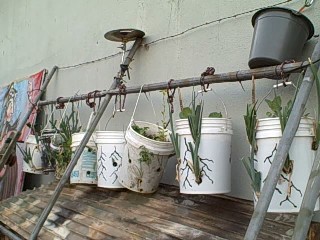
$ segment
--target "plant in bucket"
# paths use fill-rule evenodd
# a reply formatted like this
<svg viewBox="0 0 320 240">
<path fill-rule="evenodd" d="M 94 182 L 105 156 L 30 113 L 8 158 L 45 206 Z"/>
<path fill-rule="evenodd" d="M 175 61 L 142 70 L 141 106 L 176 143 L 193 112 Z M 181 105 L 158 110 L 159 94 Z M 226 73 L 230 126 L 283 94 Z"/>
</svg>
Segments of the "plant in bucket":
<svg viewBox="0 0 320 240">
<path fill-rule="evenodd" d="M 55 176 L 58 180 L 62 177 L 71 159 L 72 150 L 71 149 L 72 138 L 72 134 L 81 131 L 81 125 L 79 115 L 79 111 L 75 109 L 73 102 L 71 110 L 68 114 L 67 111 L 67 107 L 64 111 L 59 120 L 55 119 L 54 118 L 55 109 L 51 106 L 51 115 L 46 115 L 47 120 L 45 121 L 46 123 L 44 127 L 41 131 L 39 138 L 42 144 L 42 155 L 47 161 L 51 162 L 51 166 L 55 171 Z M 46 127 L 50 126 L 50 128 Z M 51 169 L 48 170 L 51 171 Z"/>
<path fill-rule="evenodd" d="M 81 125 L 79 117 L 79 111 L 75 109 L 72 103 L 72 108 L 70 114 L 64 114 L 61 118 L 59 124 L 57 124 L 57 120 L 50 120 L 51 127 L 54 131 L 54 135 L 50 136 L 50 141 L 47 141 L 48 144 L 45 145 L 46 151 L 51 158 L 55 159 L 55 175 L 57 179 L 60 179 L 63 175 L 68 165 L 71 160 L 72 154 L 72 138 L 73 134 L 79 133 L 81 130 Z"/>
<path fill-rule="evenodd" d="M 36 131 L 34 127 L 29 124 L 26 125 L 32 129 L 32 130 L 25 142 L 25 146 L 24 150 L 18 143 L 17 146 L 23 157 L 23 171 L 25 172 L 37 174 L 44 174 L 44 171 L 54 164 L 51 160 L 51 159 L 46 158 L 44 154 L 44 147 L 43 143 L 40 139 L 39 135 Z"/>
<path fill-rule="evenodd" d="M 71 173 L 70 180 L 71 184 L 75 183 L 88 184 L 97 184 L 97 148 L 95 142 L 95 134 L 92 134 L 81 155 L 76 165 Z M 72 154 L 71 158 L 80 144 L 86 133 L 85 132 L 72 133 L 72 142 L 71 146 Z M 90 116 L 87 127 L 88 130 L 92 119 L 95 115 L 95 111 L 93 111 Z"/>
<path fill-rule="evenodd" d="M 248 140 L 251 146 L 251 156 L 242 160 L 252 182 L 252 187 L 254 191 L 254 201 L 257 202 L 262 188 L 277 150 L 278 145 L 292 109 L 294 100 L 289 100 L 285 106 L 282 106 L 282 101 L 281 97 L 276 95 L 272 100 L 266 99 L 271 92 L 271 90 L 264 99 L 271 111 L 267 112 L 267 118 L 257 119 L 257 110 L 263 101 L 259 104 L 255 103 L 247 105 L 247 112 L 244 117 L 245 121 Z M 312 148 L 315 138 L 314 119 L 310 118 L 306 114 L 301 120 L 297 131 L 287 157 L 269 207 L 268 212 L 298 212 L 301 204 L 308 179 L 314 159 L 315 153 Z M 319 209 L 319 204 L 317 204 L 315 209 Z M 273 86 L 278 88 L 278 85 Z"/>
<path fill-rule="evenodd" d="M 203 100 L 196 104 L 196 95 L 193 91 L 192 98 L 191 107 L 182 108 L 180 115 L 180 120 L 176 120 L 176 132 L 171 135 L 172 141 L 174 144 L 178 161 L 177 170 L 177 178 L 179 181 L 181 193 L 190 194 L 218 194 L 230 192 L 231 188 L 231 146 L 232 126 L 231 119 L 227 118 L 223 118 L 221 113 L 213 112 L 207 118 L 203 118 Z M 170 119 L 172 128 L 173 123 L 172 114 L 170 114 Z"/>
<path fill-rule="evenodd" d="M 169 157 L 174 154 L 174 149 L 169 137 L 170 131 L 164 127 L 161 127 L 155 124 L 143 121 L 138 121 L 132 120 L 140 97 L 141 91 L 140 91 L 135 108 L 133 112 L 133 115 L 125 135 L 126 144 L 123 155 L 122 164 L 119 170 L 119 180 L 122 185 L 130 190 L 142 193 L 152 193 L 156 191 L 158 187 Z"/>
</svg>

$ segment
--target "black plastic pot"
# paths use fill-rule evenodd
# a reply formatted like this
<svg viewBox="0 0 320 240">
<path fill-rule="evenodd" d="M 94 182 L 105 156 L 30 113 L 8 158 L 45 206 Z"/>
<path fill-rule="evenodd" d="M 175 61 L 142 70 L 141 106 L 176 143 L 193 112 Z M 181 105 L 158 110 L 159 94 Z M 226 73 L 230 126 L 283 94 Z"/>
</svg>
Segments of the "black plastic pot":
<svg viewBox="0 0 320 240">
<path fill-rule="evenodd" d="M 252 23 L 254 27 L 254 31 L 250 54 L 249 60 L 248 64 L 250 68 L 255 68 L 275 65 L 280 64 L 286 60 L 295 60 L 300 55 L 305 42 L 313 36 L 314 32 L 314 28 L 312 22 L 306 17 L 300 13 L 291 9 L 276 7 L 268 8 L 260 10 L 253 15 L 252 19 Z"/>
</svg>

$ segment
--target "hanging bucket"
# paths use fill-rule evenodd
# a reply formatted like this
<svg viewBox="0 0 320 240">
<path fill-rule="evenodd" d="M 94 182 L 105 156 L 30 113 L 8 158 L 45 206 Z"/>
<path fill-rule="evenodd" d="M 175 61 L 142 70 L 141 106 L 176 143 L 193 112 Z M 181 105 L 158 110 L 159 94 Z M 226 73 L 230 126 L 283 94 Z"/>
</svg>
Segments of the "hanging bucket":
<svg viewBox="0 0 320 240">
<path fill-rule="evenodd" d="M 255 68 L 276 65 L 280 64 L 286 60 L 296 60 L 301 53 L 303 47 L 306 41 L 312 37 L 314 33 L 314 28 L 312 22 L 307 17 L 296 11 L 290 9 L 277 7 L 272 7 L 260 10 L 253 15 L 252 19 L 252 23 L 254 27 L 254 31 L 249 60 L 248 64 L 250 68 Z"/>
<path fill-rule="evenodd" d="M 46 165 L 42 159 L 41 141 L 38 145 L 37 143 L 35 135 L 30 134 L 27 138 L 25 142 L 25 149 L 21 149 L 25 152 L 23 162 L 23 171 L 28 173 L 39 174 L 43 174 L 43 170 L 45 169 Z M 25 154 L 29 155 L 28 156 L 26 160 L 25 158 L 26 158 Z"/>
<path fill-rule="evenodd" d="M 158 141 L 147 138 L 134 131 L 130 124 L 130 126 L 126 133 L 125 138 L 127 142 L 123 155 L 123 159 L 119 174 L 119 180 L 122 185 L 130 190 L 142 193 L 152 193 L 156 191 L 158 187 L 169 157 L 170 155 L 174 154 L 173 146 L 169 139 L 169 130 L 165 133 L 167 140 L 167 142 Z M 158 133 L 160 127 L 151 123 L 140 121 L 135 121 L 135 124 L 141 127 L 148 127 L 147 134 L 154 134 Z"/>
<path fill-rule="evenodd" d="M 180 147 L 180 154 L 181 162 L 179 168 L 179 175 L 180 193 L 189 194 L 216 194 L 227 193 L 231 191 L 231 137 L 233 133 L 231 119 L 221 118 L 203 118 L 202 121 L 200 146 L 198 155 L 200 158 L 200 169 L 202 169 L 201 184 L 196 183 L 194 174 L 188 164 L 189 160 L 192 164 L 192 159 L 189 145 L 188 143 L 193 141 L 188 123 L 188 119 L 184 119 L 176 120 L 176 131 L 179 135 Z"/>
<path fill-rule="evenodd" d="M 309 118 L 302 118 L 300 122 L 299 127 L 293 140 L 289 153 L 290 159 L 293 160 L 293 170 L 291 175 L 282 172 L 269 206 L 268 212 L 299 212 L 308 180 L 312 167 L 315 155 L 315 151 L 312 150 L 312 143 L 314 139 L 314 120 Z M 261 180 L 262 188 L 268 173 L 282 135 L 279 118 L 266 118 L 264 119 L 259 119 L 258 122 L 256 136 L 257 152 L 255 158 L 258 161 L 254 163 L 257 171 L 261 172 Z M 319 202 L 316 203 L 315 210 L 319 210 Z M 257 195 L 253 200 L 257 201 Z"/>
<path fill-rule="evenodd" d="M 119 182 L 118 175 L 119 168 L 122 163 L 123 152 L 125 144 L 124 133 L 120 131 L 97 131 L 96 134 L 97 156 L 97 177 L 98 181 L 97 183 L 98 187 L 111 188 L 124 188 Z"/>
<path fill-rule="evenodd" d="M 71 174 L 70 179 L 70 183 L 98 184 L 97 183 L 97 149 L 94 140 L 94 136 L 91 136 L 91 137 L 83 151 L 76 165 L 72 171 Z M 80 133 L 76 133 L 72 134 L 72 152 L 74 153 L 81 142 L 85 134 L 84 132 Z"/>
</svg>

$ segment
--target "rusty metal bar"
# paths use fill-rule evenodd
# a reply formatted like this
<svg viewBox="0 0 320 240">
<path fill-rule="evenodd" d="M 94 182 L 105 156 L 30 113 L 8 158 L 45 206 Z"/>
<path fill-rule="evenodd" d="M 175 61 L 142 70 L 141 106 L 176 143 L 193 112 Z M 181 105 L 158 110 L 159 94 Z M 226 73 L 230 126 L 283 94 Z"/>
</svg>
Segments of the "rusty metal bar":
<svg viewBox="0 0 320 240">
<path fill-rule="evenodd" d="M 45 80 L 40 89 L 40 92 L 36 97 L 33 104 L 29 107 L 26 113 L 21 120 L 18 125 L 16 131 L 9 144 L 6 150 L 2 156 L 0 162 L 0 170 L 3 168 L 12 152 L 14 147 L 15 147 L 16 142 L 21 134 L 21 132 L 28 120 L 34 109 L 37 105 L 41 97 L 45 91 L 52 78 L 54 74 L 58 68 L 59 67 L 55 66 L 53 68 Z"/>
<path fill-rule="evenodd" d="M 53 207 L 62 191 L 64 186 L 69 179 L 72 171 L 81 155 L 93 132 L 94 132 L 97 125 L 109 103 L 112 97 L 112 94 L 107 94 L 104 99 L 85 135 L 79 146 L 76 150 L 74 155 L 71 160 L 65 172 L 60 181 L 56 187 L 54 192 L 48 204 L 41 214 L 37 223 L 31 234 L 29 239 L 34 240 L 36 239 L 41 229 Z M 132 60 L 135 53 L 140 46 L 143 38 L 136 38 L 135 42 L 125 60 L 124 65 L 129 65 Z M 117 79 L 115 78 L 110 88 L 110 89 L 114 89 L 117 87 L 118 83 Z M 124 74 L 123 70 L 118 71 L 121 79 Z"/>
<path fill-rule="evenodd" d="M 300 120 L 303 115 L 306 103 L 311 91 L 314 81 L 314 77 L 310 67 L 308 67 L 302 82 L 292 109 L 292 112 L 289 117 L 288 122 L 284 130 L 283 135 L 279 143 L 279 144 L 264 185 L 262 189 L 261 193 L 250 222 L 245 235 L 245 240 L 252 240 L 256 239 L 262 226 L 265 217 L 271 200 L 283 167 L 285 160 L 287 156 L 294 137 L 298 128 Z M 312 55 L 312 61 L 318 60 L 320 57 L 320 40 L 318 40 Z M 319 67 L 319 60 L 315 64 L 317 70 Z"/>
<path fill-rule="evenodd" d="M 205 84 L 231 82 L 235 82 L 251 80 L 253 75 L 255 79 L 268 78 L 279 78 L 282 73 L 286 74 L 301 71 L 302 68 L 306 68 L 310 63 L 306 60 L 305 62 L 301 62 L 286 64 L 282 66 L 280 65 L 269 67 L 260 68 L 249 70 L 241 70 L 233 72 L 223 73 L 205 77 L 204 82 Z M 38 105 L 41 106 L 53 104 L 62 103 L 73 102 L 87 99 L 89 94 L 82 94 L 82 95 L 71 97 L 67 97 L 59 98 L 59 100 L 50 100 L 40 101 Z M 172 88 L 178 87 L 182 88 L 200 85 L 200 77 L 196 77 L 184 79 L 176 80 L 171 83 Z M 167 88 L 169 82 L 160 82 L 158 83 L 144 84 L 142 92 L 159 91 Z M 100 98 L 105 96 L 108 94 L 115 95 L 120 92 L 117 90 L 104 90 L 99 93 L 95 94 L 95 98 Z M 139 93 L 141 86 L 137 86 L 133 87 L 126 87 L 126 94 Z"/>
</svg>

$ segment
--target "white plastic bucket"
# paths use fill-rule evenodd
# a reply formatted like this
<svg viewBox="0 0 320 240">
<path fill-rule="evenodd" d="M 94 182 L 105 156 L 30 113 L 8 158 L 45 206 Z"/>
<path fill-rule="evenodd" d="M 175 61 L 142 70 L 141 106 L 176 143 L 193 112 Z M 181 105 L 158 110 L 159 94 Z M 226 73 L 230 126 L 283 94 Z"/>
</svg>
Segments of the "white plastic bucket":
<svg viewBox="0 0 320 240">
<path fill-rule="evenodd" d="M 70 179 L 70 183 L 98 184 L 97 183 L 97 149 L 94 140 L 94 135 L 92 135 L 86 146 L 83 151 L 76 165 L 72 171 L 71 174 Z M 74 133 L 72 136 L 72 152 L 74 153 L 81 142 L 85 134 L 84 132 L 80 133 Z"/>
<path fill-rule="evenodd" d="M 290 159 L 293 160 L 293 170 L 291 176 L 282 172 L 269 206 L 268 212 L 299 212 L 305 190 L 312 167 L 315 155 L 315 151 L 311 150 L 314 137 L 314 120 L 309 118 L 302 118 L 300 122 L 299 127 L 292 143 L 289 153 Z M 261 172 L 261 190 L 268 173 L 282 135 L 282 134 L 279 118 L 265 118 L 258 120 L 256 136 L 257 152 L 255 158 L 257 160 L 255 163 L 255 167 L 257 171 Z M 315 206 L 315 210 L 319 210 L 319 200 Z M 258 196 L 254 196 L 255 204 Z"/>
<path fill-rule="evenodd" d="M 125 187 L 133 191 L 144 193 L 152 193 L 156 191 L 160 182 L 162 176 L 169 157 L 174 153 L 174 149 L 169 137 L 169 131 L 166 132 L 167 142 L 156 141 L 143 136 L 134 131 L 131 126 L 130 126 L 126 133 L 125 138 L 127 142 L 124 152 L 122 164 L 119 173 L 119 182 Z M 157 133 L 159 130 L 159 126 L 151 123 L 140 121 L 134 121 L 140 127 L 148 127 L 148 134 Z M 149 160 L 147 161 L 141 161 L 141 154 L 146 153 Z"/>
<path fill-rule="evenodd" d="M 25 149 L 21 149 L 23 150 L 27 150 L 27 152 L 31 154 L 31 159 L 32 159 L 28 164 L 24 159 L 23 162 L 23 171 L 28 173 L 39 174 L 43 174 L 43 171 L 45 167 L 45 165 L 41 157 L 42 156 L 41 143 L 40 141 L 38 145 L 37 143 L 35 135 L 31 135 L 31 133 L 27 138 L 25 142 Z"/>
<path fill-rule="evenodd" d="M 180 147 L 180 154 L 181 162 L 179 168 L 179 176 L 180 192 L 186 194 L 216 194 L 227 193 L 231 191 L 231 137 L 233 133 L 231 119 L 221 118 L 202 118 L 201 137 L 198 155 L 200 158 L 200 169 L 202 169 L 201 184 L 196 183 L 194 174 L 187 163 L 189 160 L 192 164 L 192 159 L 190 150 L 188 144 L 190 141 L 193 145 L 193 140 L 189 128 L 188 119 L 184 119 L 176 120 L 176 131 L 179 135 Z"/>
<path fill-rule="evenodd" d="M 97 177 L 98 181 L 97 183 L 98 187 L 111 188 L 124 188 L 119 182 L 118 175 L 119 168 L 122 163 L 123 152 L 125 144 L 124 132 L 118 131 L 97 131 L 96 134 L 97 156 Z"/>
</svg>

